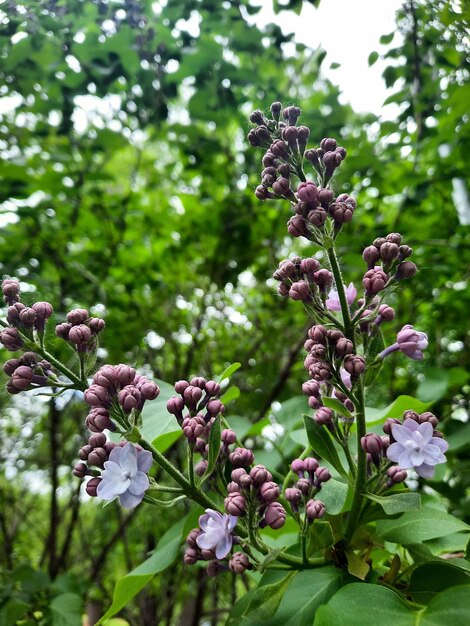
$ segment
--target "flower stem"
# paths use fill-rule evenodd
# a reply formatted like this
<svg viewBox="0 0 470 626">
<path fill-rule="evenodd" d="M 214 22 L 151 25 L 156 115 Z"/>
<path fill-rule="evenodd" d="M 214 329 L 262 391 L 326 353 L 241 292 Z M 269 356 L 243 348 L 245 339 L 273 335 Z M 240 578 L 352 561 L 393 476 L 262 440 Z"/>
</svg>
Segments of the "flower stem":
<svg viewBox="0 0 470 626">
<path fill-rule="evenodd" d="M 351 321 L 350 313 L 344 288 L 344 285 L 340 267 L 336 254 L 334 245 L 327 248 L 327 253 L 333 275 L 335 280 L 336 288 L 340 302 L 343 320 L 345 336 L 355 344 L 354 335 L 354 327 Z"/>
</svg>

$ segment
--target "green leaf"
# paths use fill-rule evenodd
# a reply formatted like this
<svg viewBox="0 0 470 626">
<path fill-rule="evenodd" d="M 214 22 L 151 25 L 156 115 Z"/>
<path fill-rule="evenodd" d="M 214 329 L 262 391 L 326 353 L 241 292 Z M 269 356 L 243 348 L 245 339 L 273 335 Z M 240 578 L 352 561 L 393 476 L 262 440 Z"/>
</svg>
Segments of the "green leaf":
<svg viewBox="0 0 470 626">
<path fill-rule="evenodd" d="M 396 519 L 379 520 L 376 524 L 376 534 L 384 540 L 405 545 L 408 544 L 413 544 L 439 537 L 463 530 L 469 531 L 470 527 L 462 521 L 443 511 L 431 508 L 424 508 L 418 511 L 408 511 Z"/>
<path fill-rule="evenodd" d="M 210 476 L 210 475 L 214 469 L 218 457 L 220 452 L 221 434 L 221 422 L 220 417 L 217 417 L 214 422 L 211 428 L 209 438 L 209 442 L 208 465 L 204 476 Z"/>
<path fill-rule="evenodd" d="M 321 491 L 318 497 L 325 504 L 326 512 L 331 515 L 336 515 L 342 511 L 346 502 L 348 491 L 348 485 L 338 480 L 332 478 L 322 485 Z"/>
<path fill-rule="evenodd" d="M 348 572 L 353 576 L 362 580 L 366 580 L 365 579 L 370 570 L 370 566 L 352 551 L 346 552 L 346 554 L 348 565 Z"/>
<path fill-rule="evenodd" d="M 312 417 L 304 414 L 304 421 L 309 443 L 315 453 L 323 459 L 329 462 L 343 477 L 348 478 L 347 474 L 342 466 L 334 443 L 326 428 L 315 423 Z"/>
<path fill-rule="evenodd" d="M 340 415 L 348 418 L 353 419 L 353 414 L 337 399 L 326 396 L 322 396 L 322 401 L 325 406 L 332 409 Z"/>
<path fill-rule="evenodd" d="M 0 609 L 0 626 L 15 626 L 20 619 L 30 610 L 31 606 L 27 603 L 15 597 L 12 597 L 5 602 Z"/>
<path fill-rule="evenodd" d="M 240 624 L 244 626 L 259 624 L 265 624 L 275 614 L 283 596 L 296 572 L 292 572 L 270 584 L 260 584 L 251 598 L 251 600 L 242 617 Z"/>
<path fill-rule="evenodd" d="M 386 35 L 382 35 L 379 40 L 381 44 L 386 45 L 392 42 L 393 38 L 394 38 L 395 32 L 392 32 Z"/>
<path fill-rule="evenodd" d="M 52 626 L 81 626 L 82 622 L 83 603 L 82 599 L 79 595 L 72 593 L 64 593 L 53 598 L 49 606 L 52 614 Z"/>
<path fill-rule="evenodd" d="M 371 386 L 376 379 L 383 367 L 383 359 L 374 360 L 376 355 L 380 353 L 385 347 L 385 345 L 382 331 L 379 328 L 378 330 L 368 346 L 367 353 L 368 360 L 365 377 L 365 386 Z"/>
<path fill-rule="evenodd" d="M 454 586 L 470 584 L 470 572 L 467 572 L 449 562 L 441 560 L 420 565 L 413 570 L 410 581 L 409 587 L 409 591 L 416 602 L 423 604 L 428 604 L 436 594 Z"/>
<path fill-rule="evenodd" d="M 240 395 L 240 389 L 236 386 L 230 386 L 220 399 L 221 402 L 225 405 L 229 403 L 231 401 L 237 399 Z"/>
<path fill-rule="evenodd" d="M 445 370 L 441 368 L 425 368 L 427 369 L 423 372 L 424 378 L 420 383 L 416 391 L 416 396 L 422 401 L 432 403 L 437 401 L 445 395 L 449 385 L 449 373 Z"/>
<path fill-rule="evenodd" d="M 171 397 L 175 396 L 175 392 L 173 386 L 161 380 L 156 380 L 160 389 L 160 393 L 157 399 L 145 404 L 141 415 L 142 421 L 141 432 L 144 438 L 151 442 L 160 452 L 166 451 L 170 445 L 182 435 L 182 431 L 174 415 L 169 414 L 166 408 L 166 404 Z M 170 433 L 173 437 L 167 437 Z"/>
<path fill-rule="evenodd" d="M 226 379 L 230 379 L 231 376 L 241 367 L 241 363 L 237 362 L 235 362 L 227 367 L 223 372 L 222 374 L 217 377 L 216 376 L 216 381 L 220 383 L 221 383 Z"/>
<path fill-rule="evenodd" d="M 379 504 L 387 515 L 394 515 L 400 513 L 421 509 L 421 499 L 420 494 L 411 492 L 409 493 L 397 493 L 386 496 L 380 496 L 373 494 L 365 494 L 367 498 Z"/>
<path fill-rule="evenodd" d="M 368 57 L 368 65 L 371 66 L 375 64 L 379 57 L 379 56 L 378 52 L 374 51 L 370 53 Z"/>
<path fill-rule="evenodd" d="M 420 413 L 424 412 L 430 407 L 430 403 L 425 403 L 413 397 L 405 395 L 402 395 L 395 399 L 395 401 L 383 409 L 377 409 L 366 407 L 366 421 L 369 426 L 382 423 L 385 419 L 390 417 L 401 418 L 405 410 L 414 410 Z"/>
<path fill-rule="evenodd" d="M 114 591 L 112 604 L 96 625 L 103 624 L 103 621 L 113 616 L 125 606 L 156 574 L 163 571 L 172 564 L 178 554 L 180 545 L 182 532 L 185 526 L 186 520 L 186 516 L 174 525 L 161 537 L 153 554 L 145 561 L 136 568 L 117 581 Z"/>
</svg>

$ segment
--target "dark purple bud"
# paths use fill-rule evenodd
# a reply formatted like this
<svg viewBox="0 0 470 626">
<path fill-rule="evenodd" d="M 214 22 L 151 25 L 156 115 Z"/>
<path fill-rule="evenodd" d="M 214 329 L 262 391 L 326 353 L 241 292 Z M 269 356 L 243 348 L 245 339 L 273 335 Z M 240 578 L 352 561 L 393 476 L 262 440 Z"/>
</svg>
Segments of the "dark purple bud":
<svg viewBox="0 0 470 626">
<path fill-rule="evenodd" d="M 241 467 L 239 467 L 231 471 L 231 477 L 232 481 L 241 486 L 241 481 L 242 477 L 247 476 L 247 474 L 246 470 Z"/>
<path fill-rule="evenodd" d="M 261 499 L 267 502 L 271 502 L 277 499 L 279 495 L 280 491 L 278 485 L 271 481 L 262 484 L 259 488 L 259 492 Z"/>
<path fill-rule="evenodd" d="M 184 400 L 180 397 L 171 397 L 167 403 L 166 408 L 169 413 L 174 415 L 178 417 L 182 416 L 182 411 L 184 408 Z"/>
<path fill-rule="evenodd" d="M 69 323 L 63 322 L 65 323 L 58 324 L 55 328 L 55 332 L 56 336 L 65 340 L 68 340 L 69 332 L 72 327 L 73 326 Z"/>
<path fill-rule="evenodd" d="M 280 177 L 273 183 L 272 188 L 275 193 L 280 196 L 284 197 L 289 200 L 296 201 L 296 197 L 292 190 L 290 186 L 289 180 L 286 178 Z"/>
<path fill-rule="evenodd" d="M 196 549 L 198 548 L 196 541 L 197 537 L 200 535 L 201 531 L 199 528 L 193 528 L 189 533 L 186 539 L 187 546 Z"/>
<path fill-rule="evenodd" d="M 307 217 L 307 221 L 314 226 L 320 229 L 324 224 L 327 218 L 327 214 L 325 210 L 321 207 L 317 207 L 317 208 L 308 212 Z"/>
<path fill-rule="evenodd" d="M 192 565 L 196 563 L 198 559 L 197 550 L 194 548 L 188 547 L 185 551 L 183 558 L 183 561 L 185 565 Z"/>
<path fill-rule="evenodd" d="M 401 425 L 402 423 L 399 419 L 395 418 L 388 418 L 383 425 L 383 429 L 384 433 L 390 436 L 392 442 L 394 441 L 392 433 L 392 427 L 395 425 Z"/>
<path fill-rule="evenodd" d="M 282 105 L 280 102 L 275 102 L 271 104 L 270 108 L 272 116 L 275 121 L 279 121 L 280 115 L 281 115 Z"/>
<path fill-rule="evenodd" d="M 88 473 L 88 469 L 85 463 L 81 462 L 82 463 L 77 463 L 74 467 L 73 471 L 73 475 L 79 478 L 84 478 Z"/>
<path fill-rule="evenodd" d="M 282 132 L 282 136 L 283 140 L 287 143 L 291 151 L 295 152 L 299 150 L 297 141 L 298 133 L 298 129 L 292 126 L 287 126 L 289 127 L 284 128 Z M 274 152 L 274 150 L 270 149 Z"/>
<path fill-rule="evenodd" d="M 361 438 L 361 446 L 363 450 L 367 453 L 371 455 L 372 460 L 377 467 L 380 463 L 380 461 L 382 456 L 383 446 L 382 438 L 378 435 L 373 433 L 369 433 Z"/>
<path fill-rule="evenodd" d="M 201 477 L 206 473 L 208 465 L 208 461 L 204 459 L 202 460 L 196 464 L 195 469 L 195 474 Z"/>
<path fill-rule="evenodd" d="M 132 384 L 135 378 L 136 374 L 135 369 L 127 365 L 123 364 L 120 364 L 114 367 L 118 382 L 121 387 L 124 387 Z"/>
<path fill-rule="evenodd" d="M 320 189 L 319 190 L 319 200 L 322 207 L 327 211 L 329 207 L 333 200 L 334 196 L 333 192 L 330 189 L 322 188 Z"/>
<path fill-rule="evenodd" d="M 326 344 L 327 330 L 323 325 L 315 325 L 309 329 L 308 333 L 308 337 L 316 343 Z"/>
<path fill-rule="evenodd" d="M 309 479 L 302 477 L 297 481 L 296 486 L 296 488 L 298 488 L 304 496 L 308 496 L 310 492 L 312 485 L 310 479 Z"/>
<path fill-rule="evenodd" d="M 291 168 L 289 164 L 290 163 L 282 163 L 277 167 L 277 172 L 281 177 L 289 179 L 291 172 Z"/>
<path fill-rule="evenodd" d="M 367 296 L 375 295 L 384 289 L 388 281 L 388 277 L 386 273 L 379 267 L 377 266 L 372 269 L 368 270 L 364 275 L 363 282 L 363 286 L 365 290 Z"/>
<path fill-rule="evenodd" d="M 96 497 L 97 495 L 97 488 L 102 479 L 100 478 L 102 477 L 94 477 L 90 479 L 89 479 L 87 483 L 85 488 L 88 495 L 92 497 Z"/>
<path fill-rule="evenodd" d="M 210 401 L 209 401 L 206 407 L 207 413 L 209 416 L 214 417 L 221 413 L 224 413 L 225 410 L 225 406 L 220 402 L 220 400 L 215 399 Z"/>
<path fill-rule="evenodd" d="M 391 466 L 387 471 L 388 480 L 387 482 L 387 486 L 390 487 L 395 484 L 398 484 L 404 481 L 407 477 L 407 472 L 399 466 Z"/>
<path fill-rule="evenodd" d="M 249 119 L 253 124 L 264 125 L 266 125 L 267 120 L 265 119 L 263 112 L 259 110 L 255 110 L 250 114 Z"/>
<path fill-rule="evenodd" d="M 91 406 L 96 407 L 106 407 L 109 405 L 110 399 L 106 388 L 96 384 L 92 384 L 84 393 L 84 398 L 87 403 Z"/>
<path fill-rule="evenodd" d="M 246 511 L 246 501 L 243 495 L 236 492 L 232 492 L 224 499 L 224 503 L 225 509 L 228 514 L 236 516 L 243 516 Z"/>
<path fill-rule="evenodd" d="M 243 552 L 236 552 L 232 557 L 229 562 L 229 567 L 230 571 L 236 574 L 241 574 L 252 567 L 249 560 L 248 556 Z"/>
<path fill-rule="evenodd" d="M 93 317 L 89 319 L 88 325 L 92 333 L 96 335 L 103 331 L 104 330 L 106 325 L 104 320 L 100 318 L 95 318 Z"/>
<path fill-rule="evenodd" d="M 202 549 L 200 552 L 203 559 L 208 561 L 216 558 L 215 555 L 215 551 L 210 549 Z"/>
<path fill-rule="evenodd" d="M 183 398 L 186 406 L 191 410 L 195 410 L 199 401 L 201 400 L 203 394 L 202 390 L 198 387 L 194 387 L 189 384 L 184 390 L 183 394 Z"/>
<path fill-rule="evenodd" d="M 105 444 L 107 440 L 106 436 L 102 433 L 98 433 L 91 435 L 89 438 L 88 443 L 93 449 L 96 448 L 103 447 Z"/>
<path fill-rule="evenodd" d="M 262 160 L 263 167 L 277 167 L 279 161 L 275 156 L 270 150 L 268 150 L 263 157 Z"/>
<path fill-rule="evenodd" d="M 219 395 L 220 391 L 220 384 L 212 380 L 206 382 L 206 386 L 205 390 L 207 394 L 211 396 L 215 396 Z"/>
<path fill-rule="evenodd" d="M 248 466 L 252 464 L 254 459 L 253 451 L 245 448 L 236 448 L 229 456 L 229 460 L 234 468 L 240 468 L 244 466 Z M 232 475 L 232 479 L 235 480 Z"/>
<path fill-rule="evenodd" d="M 34 310 L 36 315 L 35 320 L 35 325 L 36 329 L 40 331 L 44 330 L 45 324 L 48 319 L 49 319 L 53 312 L 53 307 L 49 302 L 37 302 L 32 305 L 33 310 Z"/>
<path fill-rule="evenodd" d="M 289 297 L 295 301 L 310 302 L 313 300 L 309 285 L 306 281 L 299 281 L 292 283 L 292 284 L 289 290 Z"/>
<path fill-rule="evenodd" d="M 428 411 L 423 413 L 419 416 L 419 423 L 420 423 L 430 422 L 434 429 L 437 427 L 439 419 L 432 413 Z"/>
<path fill-rule="evenodd" d="M 320 486 L 320 485 L 325 482 L 326 482 L 331 479 L 331 475 L 328 469 L 324 467 L 320 467 L 315 471 L 316 481 L 316 486 L 318 490 Z"/>
<path fill-rule="evenodd" d="M 237 438 L 236 434 L 233 430 L 229 429 L 224 429 L 221 434 L 221 438 L 222 442 L 228 445 L 234 444 Z"/>
<path fill-rule="evenodd" d="M 331 369 L 329 363 L 318 361 L 309 367 L 309 374 L 314 380 L 319 381 L 328 381 L 331 377 Z"/>
<path fill-rule="evenodd" d="M 310 238 L 310 234 L 308 230 L 307 224 L 305 220 L 301 215 L 295 215 L 291 217 L 287 223 L 287 229 L 290 234 L 295 237 L 302 237 Z"/>
<path fill-rule="evenodd" d="M 310 396 L 317 396 L 320 392 L 320 386 L 318 382 L 316 381 L 307 381 L 302 384 L 302 390 L 305 395 Z"/>
<path fill-rule="evenodd" d="M 306 182 L 301 182 L 298 187 L 297 194 L 300 200 L 305 203 L 308 207 L 313 209 L 317 207 L 319 203 L 319 193 L 318 188 L 311 180 Z"/>
<path fill-rule="evenodd" d="M 273 197 L 273 194 L 268 190 L 266 186 L 262 185 L 258 185 L 255 190 L 255 196 L 260 200 L 265 200 Z"/>
<path fill-rule="evenodd" d="M 377 237 L 372 243 L 372 245 L 379 249 L 380 249 L 381 245 L 383 245 L 387 240 L 383 237 Z"/>
<path fill-rule="evenodd" d="M 385 263 L 388 264 L 392 263 L 398 256 L 399 252 L 399 248 L 397 244 L 387 241 L 383 244 L 382 244 L 379 251 L 381 260 Z"/>
<path fill-rule="evenodd" d="M 393 243 L 400 246 L 402 238 L 401 234 L 397 233 L 391 233 L 386 236 L 386 241 L 389 242 Z"/>
<path fill-rule="evenodd" d="M 18 350 L 23 346 L 23 342 L 17 329 L 13 327 L 9 327 L 4 329 L 0 334 L 0 340 L 1 342 L 7 350 L 14 352 Z"/>
<path fill-rule="evenodd" d="M 285 496 L 286 500 L 290 503 L 292 508 L 294 512 L 298 512 L 298 506 L 302 499 L 302 492 L 298 488 L 294 487 L 290 487 L 285 490 Z"/>
<path fill-rule="evenodd" d="M 334 416 L 334 411 L 327 407 L 320 407 L 316 412 L 313 419 L 317 424 L 322 425 L 328 425 L 332 424 Z"/>
<path fill-rule="evenodd" d="M 285 119 L 289 126 L 295 126 L 298 118 L 301 114 L 301 109 L 295 106 L 290 106 L 283 109 L 282 114 L 283 118 Z"/>
<path fill-rule="evenodd" d="M 319 344 L 313 344 L 313 345 L 310 351 L 311 356 L 315 358 L 316 359 L 322 360 L 325 358 L 326 354 L 326 348 L 323 344 L 317 343 Z"/>
<path fill-rule="evenodd" d="M 330 271 L 325 269 L 321 269 L 314 274 L 314 280 L 320 290 L 324 292 L 328 291 L 331 286 L 333 282 L 333 275 Z"/>
<path fill-rule="evenodd" d="M 308 399 L 308 401 L 309 407 L 315 410 L 321 407 L 322 405 L 321 399 L 317 397 L 311 396 Z"/>
<path fill-rule="evenodd" d="M 305 157 L 313 166 L 318 172 L 321 172 L 321 166 L 319 158 L 319 154 L 317 150 L 313 149 L 312 149 L 305 151 Z"/>
<path fill-rule="evenodd" d="M 354 210 L 351 205 L 344 202 L 340 202 L 336 201 L 329 206 L 329 213 L 335 222 L 335 226 L 339 227 L 348 222 L 352 220 Z"/>
<path fill-rule="evenodd" d="M 403 261 L 405 259 L 409 257 L 413 254 L 413 250 L 410 246 L 406 245 L 400 245 L 399 248 L 399 261 Z"/>
<path fill-rule="evenodd" d="M 240 492 L 240 485 L 233 481 L 232 481 L 227 484 L 227 492 L 230 493 Z M 244 476 L 248 476 L 246 473 Z"/>
<path fill-rule="evenodd" d="M 88 319 L 89 315 L 88 311 L 85 309 L 73 309 L 67 314 L 66 318 L 69 323 L 73 325 L 77 325 L 82 324 Z"/>
<path fill-rule="evenodd" d="M 357 378 L 365 372 L 366 367 L 364 358 L 358 355 L 347 355 L 344 360 L 344 367 L 349 374 L 350 374 L 352 378 Z"/>
<path fill-rule="evenodd" d="M 335 139 L 331 138 L 325 138 L 321 140 L 320 144 L 320 148 L 326 152 L 333 152 L 337 147 L 337 143 Z"/>
<path fill-rule="evenodd" d="M 88 459 L 89 454 L 91 453 L 93 449 L 91 445 L 87 444 L 81 448 L 80 449 L 78 454 L 80 459 L 84 461 Z"/>
<path fill-rule="evenodd" d="M 331 329 L 327 331 L 327 340 L 328 344 L 332 346 L 336 346 L 337 342 L 344 337 L 343 333 L 337 329 Z"/>
<path fill-rule="evenodd" d="M 68 339 L 70 342 L 78 346 L 83 346 L 87 344 L 91 337 L 91 332 L 89 328 L 85 324 L 81 324 L 76 326 L 72 326 L 69 332 Z"/>
<path fill-rule="evenodd" d="M 114 367 L 110 365 L 104 365 L 97 371 L 93 378 L 93 383 L 108 389 L 114 389 L 119 383 Z"/>
<path fill-rule="evenodd" d="M 365 248 L 362 255 L 364 260 L 367 264 L 369 270 L 373 268 L 375 264 L 380 258 L 380 254 L 379 250 L 374 244 Z"/>
<path fill-rule="evenodd" d="M 95 432 L 101 432 L 106 429 L 115 430 L 115 425 L 110 419 L 109 414 L 107 410 L 103 408 L 96 408 L 91 410 L 87 417 L 85 421 L 86 426 L 90 431 Z"/>
<path fill-rule="evenodd" d="M 305 469 L 304 461 L 301 459 L 295 459 L 291 464 L 291 471 L 301 477 L 303 476 Z"/>
<path fill-rule="evenodd" d="M 5 302 L 9 305 L 13 305 L 14 303 L 19 301 L 20 289 L 19 282 L 15 279 L 4 279 L 2 282 L 2 290 Z"/>
<path fill-rule="evenodd" d="M 16 368 L 12 375 L 11 383 L 14 388 L 21 391 L 28 389 L 33 380 L 34 374 L 33 370 L 29 366 L 21 365 L 17 368 Z"/>
<path fill-rule="evenodd" d="M 311 475 L 313 475 L 316 470 L 319 466 L 318 460 L 312 457 L 307 457 L 304 461 L 304 465 L 305 471 L 309 473 Z"/>
<path fill-rule="evenodd" d="M 190 442 L 194 442 L 203 432 L 206 426 L 204 418 L 200 415 L 196 415 L 195 417 L 188 417 L 183 420 L 182 426 L 183 432 L 186 437 Z"/>
<path fill-rule="evenodd" d="M 353 345 L 351 340 L 342 337 L 337 341 L 335 348 L 335 353 L 337 357 L 343 358 L 344 356 L 353 352 Z"/>
<path fill-rule="evenodd" d="M 284 508 L 280 503 L 276 502 L 271 502 L 267 507 L 265 511 L 264 518 L 264 525 L 268 525 L 273 529 L 277 529 L 281 528 L 284 524 L 286 519 L 286 512 Z"/>
<path fill-rule="evenodd" d="M 3 372 L 9 376 L 11 376 L 16 369 L 18 367 L 22 364 L 21 363 L 19 359 L 10 359 L 5 362 L 3 366 Z"/>
<path fill-rule="evenodd" d="M 313 522 L 316 519 L 323 517 L 325 513 L 325 506 L 323 502 L 319 500 L 310 499 L 306 505 L 306 512 L 309 522 Z"/>
<path fill-rule="evenodd" d="M 36 313 L 32 308 L 28 307 L 24 307 L 19 313 L 19 320 L 21 325 L 27 328 L 32 328 L 34 324 L 36 317 Z M 8 320 L 8 315 L 7 318 Z"/>
<path fill-rule="evenodd" d="M 308 127 L 304 126 L 299 126 L 298 129 L 297 140 L 299 149 L 301 153 L 303 153 L 306 147 L 308 139 L 310 135 L 310 130 Z"/>
<path fill-rule="evenodd" d="M 413 262 L 409 261 L 405 261 L 400 263 L 396 269 L 395 278 L 398 280 L 409 278 L 413 277 L 417 271 L 417 267 Z"/>
<path fill-rule="evenodd" d="M 271 153 L 276 157 L 286 160 L 289 158 L 288 148 L 285 142 L 281 140 L 277 140 L 271 144 L 270 149 Z M 278 195 L 284 195 L 283 193 Z M 288 180 L 287 183 L 288 186 Z"/>
<path fill-rule="evenodd" d="M 142 397 L 141 393 L 138 388 L 132 385 L 126 385 L 118 394 L 118 400 L 119 404 L 123 407 L 126 412 L 129 412 L 133 409 L 140 408 L 142 401 Z"/>
<path fill-rule="evenodd" d="M 380 323 L 382 320 L 387 322 L 392 321 L 395 317 L 395 311 L 390 306 L 386 304 L 383 304 L 379 306 L 378 313 L 378 317 L 375 321 L 376 324 Z"/>
<path fill-rule="evenodd" d="M 108 458 L 108 453 L 103 447 L 99 447 L 92 450 L 88 456 L 88 463 L 95 466 L 99 467 L 103 467 Z"/>
<path fill-rule="evenodd" d="M 151 401 L 156 399 L 159 396 L 160 390 L 158 386 L 155 382 L 150 380 L 144 376 L 141 376 L 138 381 L 134 383 L 138 390 L 140 391 L 142 399 Z"/>
</svg>

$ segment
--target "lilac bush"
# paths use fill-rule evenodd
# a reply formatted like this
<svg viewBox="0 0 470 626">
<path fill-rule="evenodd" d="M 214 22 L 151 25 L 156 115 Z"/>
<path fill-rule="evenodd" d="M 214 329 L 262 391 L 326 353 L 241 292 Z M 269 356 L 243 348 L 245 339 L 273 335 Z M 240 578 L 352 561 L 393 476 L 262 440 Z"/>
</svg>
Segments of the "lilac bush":
<svg viewBox="0 0 470 626">
<path fill-rule="evenodd" d="M 297 123 L 302 112 L 295 106 L 284 107 L 278 102 L 271 104 L 269 117 L 259 110 L 251 115 L 250 144 L 263 150 L 261 180 L 254 192 L 260 201 L 286 202 L 291 211 L 286 230 L 293 238 L 305 238 L 314 249 L 306 258 L 291 254 L 273 272 L 280 296 L 295 301 L 312 321 L 304 346 L 306 379 L 301 389 L 311 410 L 304 417 L 306 447 L 290 463 L 270 469 L 256 462 L 255 452 L 238 437 L 221 398 L 221 379 L 211 380 L 199 375 L 174 383 L 174 394 L 165 405 L 177 425 L 187 453 L 187 463 L 178 466 L 144 435 L 143 410 L 160 396 L 159 385 L 128 364 L 103 364 L 91 377 L 99 336 L 105 329 L 105 321 L 90 316 L 86 309 L 74 309 L 54 329 L 58 339 L 66 342 L 75 355 L 76 368 L 71 369 L 54 356 L 52 344 L 45 330 L 53 308 L 47 301 L 23 305 L 18 281 L 6 277 L 2 285 L 7 311 L 0 338 L 6 349 L 20 354 L 4 363 L 9 394 L 50 387 L 57 393 L 70 389 L 82 391 L 89 410 L 84 423 L 91 433 L 79 452 L 74 474 L 85 481 L 88 495 L 106 501 L 117 499 L 124 508 L 136 507 L 143 501 L 153 506 L 177 506 L 180 499 L 191 499 L 202 512 L 198 525 L 187 534 L 183 560 L 187 566 L 206 561 L 208 575 L 276 569 L 299 573 L 314 569 L 335 577 L 335 584 L 323 597 L 322 603 L 344 583 L 343 572 L 375 584 L 378 580 L 400 589 L 400 574 L 421 563 L 412 550 L 397 561 L 387 542 L 404 545 L 419 542 L 419 531 L 409 538 L 393 525 L 399 515 L 417 515 L 416 524 L 433 516 L 406 483 L 409 471 L 422 478 L 433 478 L 436 466 L 446 462 L 447 443 L 437 428 L 439 419 L 430 412 L 418 413 L 413 406 L 402 406 L 399 414 L 384 415 L 369 433 L 365 398 L 385 358 L 395 351 L 419 361 L 429 343 L 426 334 L 405 323 L 393 344 L 385 348 L 381 326 L 394 322 L 395 312 L 386 301 L 389 294 L 418 271 L 409 259 L 413 251 L 396 232 L 376 239 L 362 251 L 366 265 L 361 286 L 344 280 L 335 241 L 358 209 L 354 196 L 335 192 L 329 182 L 348 154 L 333 138 L 323 138 L 317 147 L 307 148 L 311 130 Z M 157 484 L 155 469 L 165 477 Z M 378 523 L 389 515 L 388 526 Z M 273 549 L 272 536 L 280 537 Z"/>
</svg>

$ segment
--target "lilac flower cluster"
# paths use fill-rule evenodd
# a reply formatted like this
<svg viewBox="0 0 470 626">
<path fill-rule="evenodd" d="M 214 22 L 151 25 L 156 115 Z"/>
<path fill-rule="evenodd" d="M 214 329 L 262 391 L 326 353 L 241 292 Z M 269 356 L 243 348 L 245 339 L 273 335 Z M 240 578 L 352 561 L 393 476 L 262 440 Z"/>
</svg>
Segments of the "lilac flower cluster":
<svg viewBox="0 0 470 626">
<path fill-rule="evenodd" d="M 390 233 L 384 238 L 382 237 L 375 239 L 371 246 L 366 247 L 363 253 L 363 258 L 367 264 L 368 268 L 363 278 L 363 285 L 365 292 L 366 298 L 373 297 L 382 291 L 394 281 L 412 277 L 416 274 L 417 269 L 415 263 L 404 260 L 413 254 L 412 248 L 406 245 L 402 245 L 402 236 L 398 233 Z M 381 261 L 381 265 L 376 264 Z"/>
<path fill-rule="evenodd" d="M 196 473 L 202 476 L 207 469 L 208 443 L 210 432 L 217 416 L 224 413 L 225 408 L 218 398 L 221 390 L 220 385 L 212 380 L 207 380 L 202 377 L 194 377 L 190 381 L 182 380 L 175 383 L 174 388 L 179 395 L 171 398 L 167 404 L 167 410 L 176 417 L 191 448 L 197 453 L 201 454 L 203 458 L 196 467 Z M 228 457 L 229 448 L 236 440 L 236 434 L 231 429 L 226 429 L 222 431 L 222 443 L 218 461 L 221 462 Z"/>
<path fill-rule="evenodd" d="M 333 275 L 329 270 L 321 268 L 320 263 L 314 258 L 301 258 L 296 256 L 291 259 L 281 261 L 278 268 L 273 274 L 273 278 L 281 283 L 278 289 L 280 296 L 288 296 L 293 300 L 311 304 L 315 308 L 319 311 L 323 309 L 327 293 L 333 282 Z"/>
<path fill-rule="evenodd" d="M 33 303 L 30 307 L 23 304 L 20 300 L 20 286 L 18 281 L 14 279 L 4 279 L 2 282 L 2 291 L 5 303 L 8 305 L 6 317 L 9 326 L 4 329 L 0 334 L 0 342 L 4 345 L 7 350 L 14 352 L 24 348 L 24 340 L 22 334 L 29 339 L 33 339 L 33 331 L 36 331 L 39 335 L 43 335 L 46 323 L 53 313 L 53 309 L 50 303 L 41 301 Z"/>
<path fill-rule="evenodd" d="M 105 322 L 102 318 L 90 317 L 87 309 L 73 309 L 66 316 L 67 322 L 60 323 L 56 326 L 55 331 L 56 335 L 70 343 L 78 353 L 90 352 L 96 349 L 98 334 L 104 330 L 105 326 Z"/>
<path fill-rule="evenodd" d="M 195 564 L 198 560 L 209 561 L 206 572 L 211 576 L 215 576 L 221 572 L 229 570 L 235 573 L 240 574 L 247 570 L 252 568 L 248 555 L 241 551 L 235 551 L 227 562 L 227 558 L 232 549 L 234 544 L 238 543 L 238 537 L 232 534 L 238 521 L 237 516 L 222 514 L 211 509 L 206 509 L 205 513 L 199 519 L 199 528 L 192 529 L 186 539 L 187 545 L 184 556 L 184 562 L 188 565 Z"/>
<path fill-rule="evenodd" d="M 33 352 L 26 352 L 18 358 L 7 360 L 3 366 L 3 370 L 10 378 L 6 386 L 8 393 L 12 394 L 16 394 L 22 391 L 33 389 L 49 385 L 53 385 L 57 380 L 50 363 L 43 359 Z"/>
<path fill-rule="evenodd" d="M 250 117 L 250 121 L 257 126 L 249 131 L 248 139 L 252 146 L 267 149 L 262 159 L 261 183 L 256 189 L 255 194 L 261 200 L 277 198 L 284 198 L 290 201 L 295 214 L 288 222 L 288 232 L 295 237 L 304 237 L 319 243 L 327 221 L 331 222 L 335 233 L 339 232 L 343 224 L 351 220 L 356 206 L 355 200 L 347 194 L 341 194 L 335 198 L 334 194 L 327 186 L 329 181 L 346 156 L 346 150 L 332 138 L 323 138 L 318 149 L 306 149 L 311 130 L 305 126 L 296 126 L 301 110 L 297 107 L 287 107 L 283 109 L 281 103 L 276 102 L 271 105 L 271 118 L 267 118 L 261 111 L 254 111 Z M 306 179 L 301 166 L 304 158 L 313 166 L 318 178 L 318 185 Z M 295 190 L 292 185 L 292 175 L 301 181 Z"/>
<path fill-rule="evenodd" d="M 301 507 L 305 509 L 307 521 L 311 523 L 316 519 L 323 517 L 325 513 L 325 504 L 320 500 L 315 498 L 316 494 L 321 490 L 323 483 L 328 481 L 331 477 L 329 470 L 325 467 L 321 467 L 316 459 L 312 457 L 302 459 L 295 459 L 291 465 L 291 471 L 298 476 L 298 480 L 293 486 L 286 488 L 284 496 L 290 503 L 294 516 L 298 517 Z"/>
</svg>

